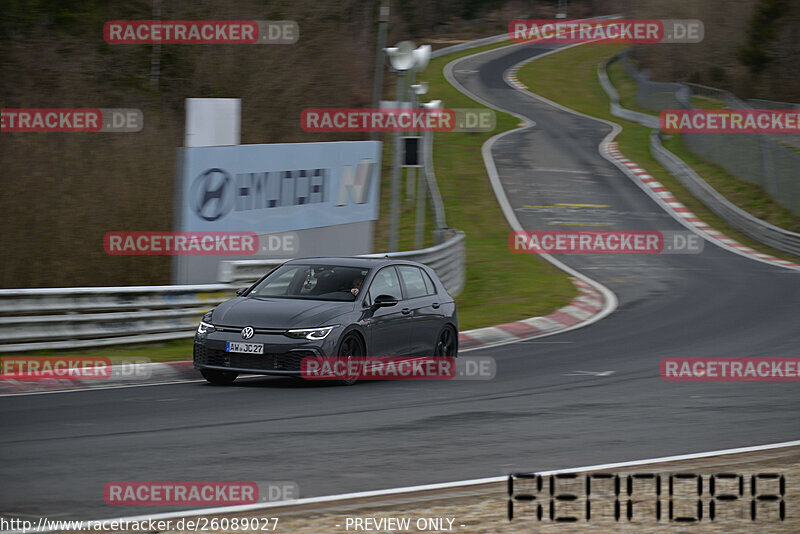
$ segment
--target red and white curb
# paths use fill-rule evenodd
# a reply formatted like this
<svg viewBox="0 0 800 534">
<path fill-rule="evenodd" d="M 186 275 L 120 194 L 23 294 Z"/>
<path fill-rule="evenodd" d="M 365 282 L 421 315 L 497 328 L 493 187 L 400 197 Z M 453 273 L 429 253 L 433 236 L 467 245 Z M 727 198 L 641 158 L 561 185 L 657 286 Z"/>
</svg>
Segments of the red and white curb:
<svg viewBox="0 0 800 534">
<path fill-rule="evenodd" d="M 671 192 L 662 184 L 651 176 L 647 171 L 631 160 L 625 157 L 619 150 L 615 141 L 606 144 L 606 153 L 628 169 L 638 183 L 661 199 L 662 203 L 673 217 L 680 219 L 712 241 L 717 241 L 736 250 L 738 253 L 751 256 L 765 262 L 785 267 L 800 268 L 800 264 L 760 252 L 729 237 L 704 222 L 673 196 Z"/>
<path fill-rule="evenodd" d="M 141 363 L 125 366 L 113 365 L 111 377 L 104 379 L 84 380 L 69 378 L 26 380 L 6 379 L 0 381 L 0 397 L 5 396 L 55 392 L 142 386 L 180 382 L 195 380 L 202 380 L 199 374 L 193 367 L 193 361 L 176 361 L 160 363 Z"/>
<path fill-rule="evenodd" d="M 604 300 L 602 295 L 589 284 L 576 278 L 571 278 L 572 282 L 579 290 L 579 295 L 572 300 L 570 304 L 557 310 L 546 316 L 536 317 L 499 325 L 471 330 L 460 333 L 459 338 L 459 350 L 464 351 L 476 349 L 494 345 L 510 343 L 530 338 L 559 332 L 588 319 L 597 314 L 604 308 Z"/>
<path fill-rule="evenodd" d="M 507 72 L 506 81 L 515 88 L 523 90 L 528 90 L 527 86 L 518 80 L 517 75 L 518 70 L 527 63 L 527 61 L 518 64 L 512 67 Z"/>
<path fill-rule="evenodd" d="M 526 64 L 547 54 L 543 54 L 544 55 L 535 56 L 513 66 L 505 72 L 505 80 L 514 87 L 521 90 L 528 90 L 527 86 L 518 80 L 517 75 L 518 70 Z M 536 43 L 545 39 L 543 38 L 539 38 L 521 43 L 517 43 L 518 45 Z M 583 42 L 575 43 L 572 46 L 600 41 L 600 38 Z M 602 19 L 607 17 L 593 17 L 591 18 Z M 556 49 L 548 53 L 548 54 L 560 50 Z"/>
</svg>

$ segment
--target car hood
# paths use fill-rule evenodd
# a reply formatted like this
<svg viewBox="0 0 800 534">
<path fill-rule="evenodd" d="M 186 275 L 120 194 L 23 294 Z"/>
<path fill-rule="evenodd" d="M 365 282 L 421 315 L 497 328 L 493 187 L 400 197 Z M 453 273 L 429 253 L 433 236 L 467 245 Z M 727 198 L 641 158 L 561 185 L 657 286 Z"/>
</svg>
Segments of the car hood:
<svg viewBox="0 0 800 534">
<path fill-rule="evenodd" d="M 272 298 L 260 297 L 237 297 L 221 304 L 214 310 L 212 320 L 214 324 L 239 327 L 250 326 L 257 328 L 301 328 L 326 326 L 335 318 L 354 309 L 354 302 L 336 302 L 313 300 Z"/>
</svg>

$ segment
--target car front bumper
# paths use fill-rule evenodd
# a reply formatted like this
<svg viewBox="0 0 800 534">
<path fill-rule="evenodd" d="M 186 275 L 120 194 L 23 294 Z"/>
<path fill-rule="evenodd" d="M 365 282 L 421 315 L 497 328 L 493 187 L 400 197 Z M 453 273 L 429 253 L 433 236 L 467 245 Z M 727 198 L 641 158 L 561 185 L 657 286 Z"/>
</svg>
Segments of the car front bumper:
<svg viewBox="0 0 800 534">
<path fill-rule="evenodd" d="M 207 369 L 252 374 L 300 376 L 302 358 L 326 356 L 335 353 L 337 333 L 332 331 L 324 340 L 314 341 L 295 339 L 280 335 L 270 334 L 257 334 L 252 338 L 247 340 L 248 343 L 262 343 L 264 347 L 264 354 L 250 354 L 226 352 L 226 342 L 243 341 L 240 335 L 230 332 L 212 332 L 204 335 L 196 334 L 194 339 L 193 356 L 193 367 L 200 370 Z"/>
</svg>

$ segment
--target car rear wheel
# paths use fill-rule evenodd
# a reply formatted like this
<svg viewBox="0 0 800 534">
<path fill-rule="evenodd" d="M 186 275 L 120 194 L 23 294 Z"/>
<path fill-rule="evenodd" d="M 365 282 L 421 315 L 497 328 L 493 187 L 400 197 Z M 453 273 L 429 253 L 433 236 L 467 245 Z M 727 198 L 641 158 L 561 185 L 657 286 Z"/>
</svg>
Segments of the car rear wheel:
<svg viewBox="0 0 800 534">
<path fill-rule="evenodd" d="M 212 384 L 217 385 L 226 386 L 232 384 L 237 377 L 239 373 L 231 371 L 221 371 L 204 369 L 201 370 L 201 374 L 205 380 Z"/>
<path fill-rule="evenodd" d="M 458 338 L 454 328 L 448 324 L 441 331 L 437 339 L 435 347 L 434 355 L 438 357 L 456 357 L 458 349 Z"/>
<path fill-rule="evenodd" d="M 340 346 L 339 353 L 339 358 L 345 361 L 346 369 L 350 369 L 350 364 L 362 361 L 365 354 L 365 349 L 362 341 L 356 334 L 348 334 L 343 340 Z M 336 380 L 336 384 L 348 386 L 355 384 L 358 380 L 358 375 L 353 376 L 348 376 L 348 379 Z"/>
</svg>

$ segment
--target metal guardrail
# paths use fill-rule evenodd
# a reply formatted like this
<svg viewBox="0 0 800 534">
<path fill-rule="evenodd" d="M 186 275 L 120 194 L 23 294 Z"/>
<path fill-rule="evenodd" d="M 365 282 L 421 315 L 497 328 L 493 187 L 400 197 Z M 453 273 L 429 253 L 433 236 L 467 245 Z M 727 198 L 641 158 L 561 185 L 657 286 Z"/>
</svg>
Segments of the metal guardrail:
<svg viewBox="0 0 800 534">
<path fill-rule="evenodd" d="M 636 122 L 653 129 L 650 136 L 650 151 L 654 158 L 660 163 L 683 185 L 696 197 L 730 225 L 753 239 L 781 251 L 800 256 L 800 235 L 775 226 L 755 217 L 733 204 L 713 188 L 688 165 L 661 144 L 658 118 L 650 115 L 626 109 L 619 104 L 619 95 L 609 80 L 606 71 L 607 66 L 624 56 L 620 54 L 601 64 L 598 70 L 598 79 L 611 100 L 611 115 Z M 739 106 L 736 97 L 726 91 L 692 84 L 692 89 L 703 91 L 704 95 L 715 96 L 726 100 L 726 104 L 730 107 Z"/>
<path fill-rule="evenodd" d="M 683 84 L 691 89 L 691 95 L 707 97 L 724 102 L 725 106 L 732 109 L 743 109 L 752 107 L 729 91 L 691 82 L 683 82 Z"/>
<path fill-rule="evenodd" d="M 5 352 L 79 348 L 175 339 L 190 337 L 200 317 L 211 308 L 234 295 L 234 287 L 226 284 L 203 285 L 12 289 L 0 289 L 0 351 Z"/>
<path fill-rule="evenodd" d="M 376 258 L 385 257 L 415 261 L 425 264 L 433 268 L 449 293 L 453 296 L 457 296 L 463 289 L 465 281 L 465 236 L 464 232 L 453 230 L 445 231 L 450 234 L 443 243 L 425 249 L 387 253 L 366 254 L 357 257 Z M 233 260 L 220 262 L 219 280 L 224 282 L 241 284 L 253 281 L 281 264 L 286 260 Z"/>
<path fill-rule="evenodd" d="M 781 251 L 800 256 L 800 235 L 775 226 L 753 216 L 730 202 L 708 184 L 689 166 L 662 145 L 658 131 L 652 131 L 650 137 L 650 150 L 654 158 L 666 168 L 682 184 L 696 197 L 730 225 L 756 241 L 763 243 Z"/>
<path fill-rule="evenodd" d="M 621 106 L 620 101 L 619 94 L 609 80 L 607 73 L 607 66 L 618 60 L 621 56 L 617 55 L 609 59 L 598 67 L 598 78 L 602 87 L 609 97 L 611 102 L 610 107 L 611 114 L 620 118 L 639 123 L 650 128 L 659 128 L 659 118 L 648 114 L 630 110 Z"/>
<path fill-rule="evenodd" d="M 391 258 L 415 261 L 429 266 L 436 272 L 449 294 L 454 297 L 461 293 L 465 284 L 466 276 L 466 255 L 465 242 L 466 236 L 464 232 L 450 229 L 445 231 L 451 235 L 441 244 L 421 250 L 394 252 L 394 253 L 365 255 L 365 257 L 382 257 L 387 256 Z"/>
<path fill-rule="evenodd" d="M 777 202 L 796 214 L 800 214 L 800 182 L 796 179 L 800 171 L 800 135 L 791 133 L 760 133 L 686 132 L 680 135 L 683 142 L 688 149 L 705 160 L 718 165 L 737 178 L 759 185 Z M 628 51 L 624 51 L 607 62 L 619 61 L 628 74 L 636 81 L 636 102 L 639 107 L 658 112 L 668 109 L 694 109 L 692 96 L 709 97 L 722 102 L 727 109 L 748 109 L 752 106 L 728 91 L 694 83 L 669 83 L 651 81 L 647 69 L 640 70 L 628 60 Z"/>
<path fill-rule="evenodd" d="M 230 283 L 199 285 L 16 289 L 0 289 L 0 352 L 5 353 L 38 350 L 71 349 L 168 340 L 191 337 L 202 315 L 216 305 L 234 296 L 235 289 L 259 278 L 287 260 L 245 260 L 228 262 L 223 269 Z M 452 235 L 442 244 L 422 250 L 388 253 L 389 257 L 413 260 L 429 265 L 435 270 L 450 293 L 456 295 L 463 289 L 465 278 L 465 233 L 451 230 Z M 365 257 L 382 257 L 386 254 L 372 254 Z"/>
</svg>

